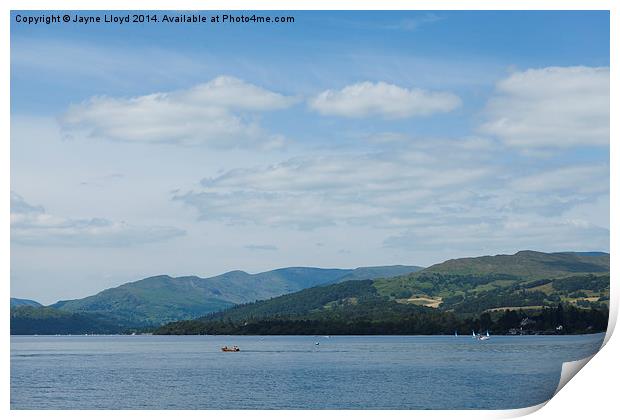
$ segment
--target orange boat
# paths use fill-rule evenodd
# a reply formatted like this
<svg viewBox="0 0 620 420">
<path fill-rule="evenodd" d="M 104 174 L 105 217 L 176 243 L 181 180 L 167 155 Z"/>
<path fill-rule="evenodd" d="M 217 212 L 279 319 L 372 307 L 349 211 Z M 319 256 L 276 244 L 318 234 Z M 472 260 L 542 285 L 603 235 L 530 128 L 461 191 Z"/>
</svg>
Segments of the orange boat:
<svg viewBox="0 0 620 420">
<path fill-rule="evenodd" d="M 240 350 L 238 346 L 228 347 L 229 346 L 225 346 L 220 349 L 224 352 L 239 352 Z"/>
</svg>

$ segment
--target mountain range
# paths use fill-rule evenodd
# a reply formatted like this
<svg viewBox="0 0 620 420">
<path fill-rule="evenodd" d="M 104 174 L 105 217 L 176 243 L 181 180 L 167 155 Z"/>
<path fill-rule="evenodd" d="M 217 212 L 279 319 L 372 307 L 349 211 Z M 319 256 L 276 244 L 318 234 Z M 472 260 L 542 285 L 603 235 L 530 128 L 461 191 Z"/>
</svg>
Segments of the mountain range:
<svg viewBox="0 0 620 420">
<path fill-rule="evenodd" d="M 305 288 L 356 279 L 372 279 L 410 273 L 418 271 L 423 267 L 398 265 L 394 266 L 364 267 L 353 269 L 327 269 L 307 267 L 290 267 L 254 274 L 250 274 L 243 271 L 233 271 L 209 278 L 203 278 L 195 276 L 173 277 L 163 275 L 151 277 L 121 285 L 81 299 L 65 300 L 37 310 L 32 307 L 24 308 L 12 303 L 12 333 L 19 333 L 18 325 L 26 325 L 26 319 L 41 319 L 53 317 L 57 322 L 62 321 L 73 326 L 75 322 L 74 314 L 81 316 L 76 325 L 83 326 L 82 318 L 90 319 L 93 325 L 105 326 L 92 331 L 109 330 L 110 325 L 116 325 L 117 329 L 155 326 L 178 320 L 195 318 L 239 304 L 291 293 Z M 36 330 L 36 323 L 28 323 L 28 334 Z"/>
<path fill-rule="evenodd" d="M 510 322 L 517 323 L 527 316 L 540 316 L 549 308 L 570 307 L 573 315 L 567 326 L 566 332 L 582 332 L 592 328 L 599 330 L 605 325 L 609 296 L 609 254 L 586 255 L 578 253 L 545 253 L 530 251 L 522 251 L 512 255 L 500 255 L 450 260 L 410 274 L 372 280 L 352 281 L 314 287 L 290 294 L 253 303 L 241 305 L 191 321 L 181 321 L 165 325 L 155 331 L 160 334 L 192 334 L 201 333 L 224 334 L 329 334 L 406 333 L 429 334 L 460 329 L 466 332 L 471 324 L 480 325 L 480 319 L 486 319 L 487 329 L 492 319 L 496 320 L 513 311 L 519 311 L 520 316 L 511 318 Z M 546 328 L 551 325 L 553 316 L 546 316 L 539 323 Z M 506 321 L 503 328 L 507 330 L 510 323 Z"/>
<path fill-rule="evenodd" d="M 602 328 L 609 301 L 609 254 L 596 252 L 580 253 L 573 252 L 545 253 L 533 251 L 521 251 L 514 254 L 453 259 L 425 268 L 414 266 L 386 266 L 349 269 L 328 269 L 305 267 L 289 267 L 255 274 L 233 271 L 209 278 L 193 276 L 178 277 L 156 276 L 121 285 L 82 299 L 60 301 L 50 306 L 38 306 L 32 301 L 11 299 L 11 334 L 114 333 L 140 330 L 166 334 L 216 333 L 221 334 L 260 333 L 305 333 L 325 330 L 334 333 L 435 333 L 447 328 L 463 328 L 482 319 L 496 320 L 513 310 L 531 317 L 542 317 L 538 325 L 547 329 L 557 314 L 549 315 L 546 308 L 571 307 L 573 323 L 570 331 L 585 331 L 589 328 Z M 515 321 L 503 322 L 504 327 Z"/>
</svg>

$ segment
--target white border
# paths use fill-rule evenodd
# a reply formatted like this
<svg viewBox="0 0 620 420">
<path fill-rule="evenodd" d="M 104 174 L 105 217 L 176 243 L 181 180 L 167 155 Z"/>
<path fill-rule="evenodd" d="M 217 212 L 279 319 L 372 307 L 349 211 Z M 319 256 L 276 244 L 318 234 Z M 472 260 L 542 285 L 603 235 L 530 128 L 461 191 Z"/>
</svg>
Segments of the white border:
<svg viewBox="0 0 620 420">
<path fill-rule="evenodd" d="M 324 2 L 308 0 L 300 0 L 287 2 L 272 0 L 240 0 L 233 2 L 221 0 L 208 1 L 186 0 L 151 0 L 147 2 L 138 0 L 48 0 L 4 0 L 0 5 L 3 14 L 0 20 L 2 61 L 1 76 L 4 95 L 0 103 L 0 109 L 4 134 L 0 152 L 0 176 L 3 192 L 0 199 L 1 236 L 0 263 L 4 293 L 3 307 L 5 315 L 9 313 L 10 280 L 10 146 L 9 142 L 10 84 L 10 55 L 9 10 L 143 10 L 400 10 L 611 10 L 611 69 L 617 69 L 616 43 L 618 19 L 616 3 L 611 0 L 425 0 L 412 1 L 398 0 L 364 1 L 331 0 Z M 605 340 L 606 346 L 583 370 L 578 381 L 572 381 L 548 403 L 549 407 L 537 412 L 533 417 L 544 418 L 560 417 L 567 418 L 579 418 L 599 414 L 602 418 L 617 410 L 614 388 L 619 363 L 615 355 L 620 347 L 617 339 L 609 339 L 617 321 L 619 297 L 615 277 L 618 247 L 617 220 L 613 216 L 620 211 L 618 203 L 618 169 L 613 163 L 618 161 L 617 123 L 611 118 L 611 245 L 612 276 L 610 324 Z M 303 419 L 317 416 L 333 418 L 343 415 L 350 415 L 361 419 L 387 415 L 394 419 L 399 418 L 501 418 L 520 416 L 534 412 L 546 404 L 521 410 L 481 411 L 279 411 L 118 411 L 113 414 L 121 418 L 151 417 L 155 418 L 182 417 L 196 419 L 211 416 L 219 418 L 252 417 L 262 419 L 288 419 L 293 416 Z M 47 417 L 61 419 L 84 418 L 102 419 L 110 417 L 110 411 L 10 411 L 9 416 L 16 418 Z M 4 343 L 0 374 L 5 381 L 1 391 L 3 409 L 9 411 L 10 369 L 9 317 L 4 317 L 2 324 Z M 618 115 L 616 95 L 611 95 L 611 115 Z M 612 94 L 617 83 L 615 73 L 611 71 Z"/>
</svg>

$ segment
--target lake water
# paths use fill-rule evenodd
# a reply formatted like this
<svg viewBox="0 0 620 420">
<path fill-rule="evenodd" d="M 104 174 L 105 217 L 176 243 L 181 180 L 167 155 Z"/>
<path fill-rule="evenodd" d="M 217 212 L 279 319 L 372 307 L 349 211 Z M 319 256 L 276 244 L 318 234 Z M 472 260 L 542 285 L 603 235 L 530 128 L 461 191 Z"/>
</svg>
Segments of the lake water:
<svg viewBox="0 0 620 420">
<path fill-rule="evenodd" d="M 558 384 L 562 362 L 583 359 L 600 349 L 604 334 L 577 336 L 496 336 L 481 342 L 468 337 L 436 336 L 337 336 L 329 337 L 291 336 L 11 336 L 11 409 L 502 409 L 532 406 L 551 398 Z M 220 346 L 237 344 L 242 350 L 236 353 L 221 353 Z"/>
</svg>

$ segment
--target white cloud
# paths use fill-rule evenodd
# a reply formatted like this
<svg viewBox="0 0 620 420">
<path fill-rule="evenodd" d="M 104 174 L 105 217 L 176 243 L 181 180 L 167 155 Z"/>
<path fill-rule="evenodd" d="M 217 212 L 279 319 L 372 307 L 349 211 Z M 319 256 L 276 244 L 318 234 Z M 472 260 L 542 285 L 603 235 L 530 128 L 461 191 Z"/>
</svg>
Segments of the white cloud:
<svg viewBox="0 0 620 420">
<path fill-rule="evenodd" d="M 274 245 L 266 244 L 249 244 L 245 246 L 244 247 L 244 248 L 252 251 L 277 251 L 278 247 Z"/>
<path fill-rule="evenodd" d="M 609 121 L 610 91 L 609 68 L 575 67 L 549 67 L 514 73 L 497 84 L 495 94 L 487 106 L 488 120 L 480 127 L 483 133 L 496 136 L 508 145 L 523 148 L 560 148 L 580 146 L 609 146 Z"/>
<path fill-rule="evenodd" d="M 433 212 L 428 207 L 444 205 L 460 196 L 459 191 L 487 178 L 492 181 L 493 165 L 481 165 L 478 151 L 471 151 L 461 147 L 459 141 L 451 144 L 443 143 L 429 152 L 424 145 L 419 148 L 409 147 L 394 153 L 349 154 L 305 156 L 266 166 L 239 168 L 202 180 L 200 189 L 176 193 L 174 199 L 197 209 L 200 219 L 225 221 L 232 224 L 243 223 L 311 229 L 322 226 L 350 224 L 366 224 L 374 226 L 391 226 L 415 222 L 418 212 Z"/>
<path fill-rule="evenodd" d="M 71 106 L 60 120 L 65 133 L 127 142 L 205 144 L 217 147 L 229 148 L 244 145 L 253 145 L 265 147 L 276 146 L 282 142 L 282 137 L 266 133 L 256 121 L 255 115 L 260 112 L 272 111 L 285 108 L 295 103 L 295 98 L 281 95 L 232 77 L 220 76 L 207 83 L 195 86 L 189 89 L 128 98 L 95 97 L 81 104 Z"/>
<path fill-rule="evenodd" d="M 583 196 L 594 193 L 604 193 L 608 191 L 609 169 L 607 165 L 583 165 L 564 167 L 543 171 L 536 174 L 530 175 L 515 179 L 510 185 L 515 191 L 532 192 L 544 192 L 548 193 L 565 192 L 577 194 Z"/>
<path fill-rule="evenodd" d="M 609 166 L 549 161 L 544 169 L 520 165 L 532 161 L 528 158 L 512 156 L 512 164 L 504 165 L 500 159 L 502 146 L 480 138 L 447 141 L 402 142 L 390 152 L 346 154 L 326 154 L 294 158 L 270 165 L 238 168 L 202 180 L 200 188 L 176 191 L 174 199 L 196 210 L 200 220 L 237 225 L 254 225 L 285 229 L 332 231 L 342 227 L 349 229 L 361 227 L 382 234 L 386 248 L 425 252 L 450 251 L 452 255 L 517 251 L 521 249 L 561 250 L 608 249 L 609 234 L 608 219 L 589 211 L 588 202 L 602 208 L 609 191 Z"/>
<path fill-rule="evenodd" d="M 37 246 L 88 247 L 109 247 L 128 246 L 161 241 L 184 235 L 184 231 L 173 227 L 165 226 L 135 226 L 122 222 L 114 222 L 103 218 L 80 219 L 71 219 L 55 216 L 47 213 L 43 207 L 31 205 L 15 192 L 11 192 L 11 239 L 14 243 Z"/>
<path fill-rule="evenodd" d="M 439 92 L 413 88 L 409 89 L 383 82 L 374 83 L 367 81 L 347 86 L 340 90 L 326 90 L 309 101 L 309 106 L 316 111 L 323 115 L 330 115 L 354 118 L 377 116 L 388 119 L 398 119 L 419 116 L 426 116 L 436 113 L 452 111 L 461 105 L 460 97 L 448 92 Z"/>
</svg>

